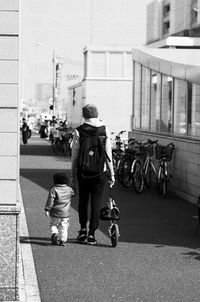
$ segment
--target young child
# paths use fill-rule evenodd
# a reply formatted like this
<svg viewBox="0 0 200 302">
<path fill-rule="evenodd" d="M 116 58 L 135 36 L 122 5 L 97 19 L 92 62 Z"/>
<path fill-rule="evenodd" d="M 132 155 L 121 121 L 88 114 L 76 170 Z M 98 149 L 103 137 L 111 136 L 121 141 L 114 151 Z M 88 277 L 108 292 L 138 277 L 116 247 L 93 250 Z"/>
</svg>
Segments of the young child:
<svg viewBox="0 0 200 302">
<path fill-rule="evenodd" d="M 45 207 L 45 212 L 46 216 L 50 217 L 50 219 L 51 241 L 53 245 L 60 245 L 65 246 L 68 236 L 68 231 L 70 211 L 71 198 L 75 195 L 73 189 L 68 186 L 68 178 L 66 174 L 58 172 L 53 176 L 54 186 L 50 189 Z"/>
</svg>

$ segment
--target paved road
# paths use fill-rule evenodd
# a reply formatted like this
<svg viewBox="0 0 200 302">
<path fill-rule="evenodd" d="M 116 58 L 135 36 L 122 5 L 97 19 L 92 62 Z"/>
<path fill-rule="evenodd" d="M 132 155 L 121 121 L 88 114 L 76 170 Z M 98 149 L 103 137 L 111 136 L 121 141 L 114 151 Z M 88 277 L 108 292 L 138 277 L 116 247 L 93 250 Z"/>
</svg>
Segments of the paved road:
<svg viewBox="0 0 200 302">
<path fill-rule="evenodd" d="M 121 234 L 119 245 L 112 249 L 107 230 L 108 223 L 102 221 L 96 236 L 99 245 L 94 247 L 76 243 L 75 238 L 79 229 L 77 210 L 77 196 L 72 203 L 71 219 L 68 244 L 64 247 L 51 245 L 49 237 L 49 220 L 44 214 L 44 205 L 46 201 L 48 189 L 52 184 L 52 176 L 58 170 L 70 169 L 70 160 L 63 157 L 56 157 L 52 152 L 49 142 L 36 136 L 31 138 L 28 145 L 21 146 L 21 175 L 20 179 L 25 210 L 29 232 L 29 237 L 20 239 L 25 243 L 31 242 L 42 302 L 109 302 L 113 301 L 122 302 L 157 302 L 172 301 L 181 302 L 200 301 L 200 235 L 193 235 L 197 220 L 193 217 L 197 214 L 194 206 L 180 199 L 172 197 L 166 198 L 160 198 L 155 189 L 149 190 L 138 196 L 133 191 L 123 189 L 117 184 L 114 190 L 114 197 L 120 209 L 121 219 L 119 225 Z"/>
</svg>

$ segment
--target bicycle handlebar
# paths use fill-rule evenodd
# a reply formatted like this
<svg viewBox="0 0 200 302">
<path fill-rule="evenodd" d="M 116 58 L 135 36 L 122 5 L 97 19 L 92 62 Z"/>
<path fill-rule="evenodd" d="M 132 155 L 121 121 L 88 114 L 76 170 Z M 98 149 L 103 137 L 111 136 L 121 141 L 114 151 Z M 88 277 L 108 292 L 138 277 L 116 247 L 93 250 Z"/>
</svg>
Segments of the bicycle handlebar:
<svg viewBox="0 0 200 302">
<path fill-rule="evenodd" d="M 175 148 L 175 146 L 173 142 L 171 142 L 164 147 L 170 147 L 171 146 L 174 150 Z M 157 142 L 155 143 L 158 145 L 159 145 Z"/>
<path fill-rule="evenodd" d="M 142 146 L 146 146 L 156 144 L 158 143 L 158 140 L 154 140 L 148 139 L 146 141 L 142 142 L 138 142 L 138 144 Z"/>
<path fill-rule="evenodd" d="M 175 146 L 173 142 L 172 142 L 168 144 L 167 147 L 171 146 L 174 150 L 175 148 Z"/>
</svg>

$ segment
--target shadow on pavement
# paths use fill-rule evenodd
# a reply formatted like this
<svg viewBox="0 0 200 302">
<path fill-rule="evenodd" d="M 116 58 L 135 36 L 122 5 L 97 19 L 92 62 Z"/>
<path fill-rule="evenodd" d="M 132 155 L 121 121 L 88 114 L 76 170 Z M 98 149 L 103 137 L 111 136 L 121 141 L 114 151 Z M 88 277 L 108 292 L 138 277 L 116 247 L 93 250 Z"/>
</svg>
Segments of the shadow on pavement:
<svg viewBox="0 0 200 302">
<path fill-rule="evenodd" d="M 46 237 L 45 238 L 41 237 L 33 237 L 21 236 L 20 239 L 20 243 L 27 244 L 32 244 L 44 246 L 52 246 L 50 238 Z M 81 243 L 76 240 L 76 238 L 68 238 L 67 243 L 68 244 L 79 244 L 83 245 L 83 244 L 87 245 L 87 243 Z M 94 246 L 97 247 L 111 248 L 112 246 L 106 244 L 102 244 L 98 243 Z"/>
<path fill-rule="evenodd" d="M 34 244 L 41 245 L 50 246 L 52 245 L 50 239 L 50 238 L 34 237 L 29 237 L 21 236 L 20 239 L 20 243 Z"/>
<path fill-rule="evenodd" d="M 141 194 L 137 194 L 132 190 L 125 190 L 117 183 L 114 188 L 113 193 L 116 203 L 120 210 L 120 219 L 119 223 L 120 235 L 120 242 L 127 242 L 147 244 L 154 244 L 157 248 L 161 248 L 166 245 L 171 246 L 179 246 L 193 248 L 200 248 L 200 232 L 195 235 L 194 233 L 198 220 L 193 218 L 196 214 L 196 207 L 189 203 L 176 197 L 171 196 L 167 198 L 160 197 L 155 188 L 145 191 Z M 52 169 L 20 169 L 21 176 L 42 187 L 48 191 L 52 183 L 53 174 L 58 170 Z M 107 235 L 108 222 L 100 222 L 99 229 Z M 77 212 L 78 205 L 78 196 L 76 196 L 72 206 Z M 106 201 L 108 197 L 108 192 L 105 192 L 105 196 L 104 200 Z M 200 253 L 194 256 L 200 259 Z M 42 239 L 41 244 L 45 243 Z M 71 243 L 74 243 L 72 239 Z"/>
<path fill-rule="evenodd" d="M 187 258 L 196 260 L 200 261 L 200 253 L 196 252 L 186 252 L 188 253 L 183 253 L 181 254 L 187 257 Z"/>
<path fill-rule="evenodd" d="M 55 155 L 49 146 L 45 144 L 46 145 L 40 146 L 40 148 L 39 149 L 37 145 L 20 145 L 20 151 L 21 155 L 27 155 L 31 156 L 29 155 L 48 156 L 55 156 Z"/>
</svg>

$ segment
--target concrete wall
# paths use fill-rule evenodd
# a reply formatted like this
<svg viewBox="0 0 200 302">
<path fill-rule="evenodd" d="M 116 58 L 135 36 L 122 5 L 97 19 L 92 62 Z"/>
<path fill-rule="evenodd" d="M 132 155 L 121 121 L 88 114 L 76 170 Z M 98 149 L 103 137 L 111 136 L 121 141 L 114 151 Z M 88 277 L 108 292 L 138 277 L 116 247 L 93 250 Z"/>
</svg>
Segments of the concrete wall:
<svg viewBox="0 0 200 302">
<path fill-rule="evenodd" d="M 132 82 L 108 81 L 95 81 L 89 80 L 85 82 L 86 99 L 87 103 L 91 103 L 95 104 L 98 108 L 99 112 L 99 117 L 104 121 L 111 131 L 116 132 L 123 130 L 130 130 L 130 123 L 132 108 L 131 100 L 132 96 Z"/>
<path fill-rule="evenodd" d="M 156 0 L 157 1 L 153 1 L 147 5 L 147 11 L 146 34 L 146 43 L 151 43 L 152 41 L 156 41 L 162 38 L 162 4 L 160 1 Z"/>
<path fill-rule="evenodd" d="M 0 267 L 0 301 L 13 301 L 18 300 L 19 296 L 18 271 L 19 243 L 19 208 L 17 200 L 19 161 L 18 111 L 19 55 L 19 4 L 18 0 L 0 0 L 0 139 L 1 143 L 0 148 L 0 233 L 0 252 L 1 256 Z"/>
<path fill-rule="evenodd" d="M 74 85 L 69 88 L 69 105 L 68 112 L 70 112 L 70 119 L 69 123 L 76 126 L 82 121 L 82 106 L 89 103 L 95 104 L 98 108 L 99 112 L 99 116 L 109 127 L 110 131 L 117 132 L 124 130 L 130 130 L 132 107 L 132 67 L 131 52 L 129 49 L 121 47 L 101 46 L 89 46 L 84 49 L 84 78 L 81 84 Z M 73 97 L 73 89 L 75 94 Z"/>
</svg>

